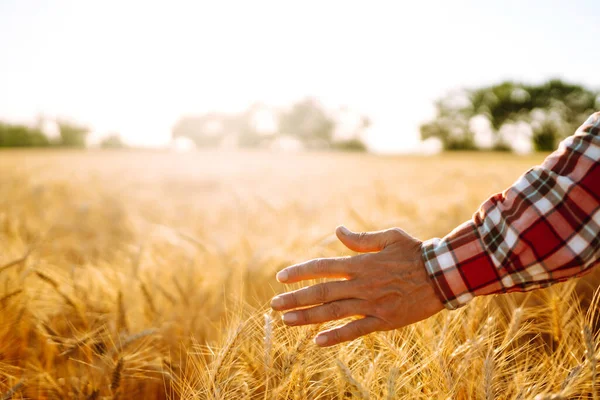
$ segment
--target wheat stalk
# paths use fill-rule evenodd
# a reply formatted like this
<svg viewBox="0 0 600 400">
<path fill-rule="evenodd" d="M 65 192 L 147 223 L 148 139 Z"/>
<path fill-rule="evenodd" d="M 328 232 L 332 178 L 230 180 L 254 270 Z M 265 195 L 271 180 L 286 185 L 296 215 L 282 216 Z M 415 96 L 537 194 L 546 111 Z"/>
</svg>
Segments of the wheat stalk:
<svg viewBox="0 0 600 400">
<path fill-rule="evenodd" d="M 177 280 L 176 276 L 173 276 L 172 279 L 174 285 L 179 295 L 180 299 L 186 306 L 189 305 L 188 293 L 184 290 L 178 280 Z"/>
<path fill-rule="evenodd" d="M 100 395 L 100 391 L 98 389 L 94 389 L 86 398 L 86 400 L 98 400 Z"/>
<path fill-rule="evenodd" d="M 344 379 L 355 391 L 361 399 L 369 399 L 369 393 L 363 386 L 360 382 L 353 377 L 351 372 L 347 366 L 336 357 L 335 361 L 339 371 L 341 375 Z"/>
<path fill-rule="evenodd" d="M 595 352 L 595 345 L 591 331 L 588 325 L 585 325 L 583 329 L 584 340 L 586 347 L 586 357 L 590 364 L 591 372 L 591 376 L 592 392 L 593 400 L 597 400 L 596 387 L 597 360 Z"/>
<path fill-rule="evenodd" d="M 58 295 L 70 306 L 75 310 L 79 318 L 83 321 L 85 321 L 84 317 L 79 308 L 73 299 L 68 295 L 61 290 L 59 285 L 57 281 L 45 274 L 39 271 L 35 271 L 35 274 L 44 282 L 51 286 Z"/>
<path fill-rule="evenodd" d="M 32 252 L 34 248 L 31 248 L 27 250 L 25 254 L 18 258 L 8 262 L 0 266 L 0 273 L 14 266 L 16 266 L 26 261 Z"/>
<path fill-rule="evenodd" d="M 176 300 L 174 296 L 169 293 L 159 282 L 155 282 L 155 286 L 161 293 L 169 302 L 171 305 L 175 305 L 176 304 Z"/>
<path fill-rule="evenodd" d="M 142 281 L 140 285 L 141 290 L 146 303 L 148 307 L 148 308 L 152 314 L 152 316 L 156 316 L 157 314 L 157 310 L 152 297 L 146 286 Z"/>
<path fill-rule="evenodd" d="M 118 396 L 118 390 L 121 385 L 122 376 L 122 372 L 124 365 L 124 358 L 120 357 L 114 367 L 112 371 L 111 376 L 110 388 L 113 395 L 113 399 L 117 400 Z"/>
<path fill-rule="evenodd" d="M 503 342 L 503 346 L 507 345 L 515 339 L 520 327 L 523 315 L 523 309 L 520 307 L 515 308 L 512 314 L 511 320 L 505 334 Z"/>
<path fill-rule="evenodd" d="M 112 355 L 121 353 L 124 350 L 131 344 L 136 341 L 142 338 L 155 334 L 158 330 L 154 328 L 150 328 L 128 336 L 118 345 Z"/>
<path fill-rule="evenodd" d="M 496 398 L 494 387 L 494 372 L 495 366 L 494 353 L 491 349 L 487 353 L 485 360 L 484 358 L 483 369 L 484 369 L 483 374 L 484 380 L 483 387 L 484 385 L 485 398 L 488 400 L 492 400 Z"/>
<path fill-rule="evenodd" d="M 0 400 L 11 400 L 15 394 L 16 395 L 19 392 L 24 388 L 24 381 L 19 381 L 13 386 L 3 395 L 0 398 Z"/>
<path fill-rule="evenodd" d="M 307 344 L 309 343 L 312 338 L 319 329 L 320 325 L 316 325 L 306 331 L 305 335 L 299 338 L 299 339 L 291 352 L 289 352 L 284 362 L 282 370 L 282 374 L 284 378 L 289 375 L 292 369 L 295 364 L 303 354 Z"/>
<path fill-rule="evenodd" d="M 563 382 L 561 386 L 561 390 L 562 392 L 566 391 L 574 380 L 576 379 L 583 368 L 583 365 L 579 364 L 578 365 L 571 369 L 565 380 Z"/>
<path fill-rule="evenodd" d="M 126 311 L 123 299 L 123 295 L 121 290 L 119 289 L 117 299 L 117 332 L 127 332 L 129 331 L 127 322 Z"/>
<path fill-rule="evenodd" d="M 218 387 L 217 383 L 224 361 L 228 359 L 229 356 L 233 351 L 237 342 L 239 339 L 243 331 L 245 326 L 244 324 L 240 324 L 235 331 L 230 337 L 227 342 L 225 346 L 219 353 L 219 355 L 215 361 L 212 369 L 213 371 L 211 379 L 212 388 L 214 393 L 218 393 Z"/>
<path fill-rule="evenodd" d="M 63 340 L 62 343 L 66 349 L 59 355 L 63 356 L 71 354 L 72 352 L 97 338 L 99 334 L 102 330 L 102 328 L 95 330 L 86 334 L 81 337 L 74 340 L 69 340 L 69 343 L 67 340 Z M 96 342 L 101 343 L 101 340 Z"/>
<path fill-rule="evenodd" d="M 272 357 L 273 323 L 273 319 L 270 313 L 264 313 L 264 336 L 263 340 L 264 344 L 264 361 L 265 383 L 265 394 L 264 398 L 267 399 L 269 388 L 270 376 L 272 365 Z"/>
<path fill-rule="evenodd" d="M 0 298 L 0 305 L 4 306 L 4 305 L 9 299 L 18 295 L 23 291 L 22 289 L 18 289 L 18 290 L 13 291 L 6 294 L 1 297 Z"/>
<path fill-rule="evenodd" d="M 392 367 L 388 375 L 386 389 L 386 396 L 387 400 L 394 400 L 396 397 L 396 381 L 399 374 L 399 369 L 396 367 Z"/>
<path fill-rule="evenodd" d="M 562 319 L 560 310 L 559 309 L 559 302 L 557 296 L 552 296 L 550 300 L 551 319 L 552 331 L 553 339 L 555 343 L 559 343 L 562 341 L 563 335 Z"/>
</svg>

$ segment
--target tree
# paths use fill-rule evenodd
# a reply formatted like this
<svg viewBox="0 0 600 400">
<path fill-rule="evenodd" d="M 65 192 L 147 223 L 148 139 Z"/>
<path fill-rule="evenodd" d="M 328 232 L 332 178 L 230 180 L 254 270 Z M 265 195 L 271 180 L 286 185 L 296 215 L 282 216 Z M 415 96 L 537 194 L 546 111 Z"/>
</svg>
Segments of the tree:
<svg viewBox="0 0 600 400">
<path fill-rule="evenodd" d="M 536 151 L 551 151 L 555 149 L 558 136 L 557 132 L 553 128 L 549 128 L 539 132 L 533 136 L 534 147 Z"/>
<path fill-rule="evenodd" d="M 99 144 L 100 148 L 107 149 L 116 149 L 125 148 L 126 146 L 123 142 L 119 134 L 111 134 L 103 139 Z"/>
<path fill-rule="evenodd" d="M 253 105 L 243 112 L 231 114 L 213 112 L 200 115 L 189 116 L 185 116 L 179 119 L 172 129 L 172 138 L 184 137 L 190 139 L 199 147 L 216 147 L 229 142 L 240 147 L 255 147 L 259 146 L 263 138 L 256 126 L 254 119 L 259 109 L 260 105 Z"/>
<path fill-rule="evenodd" d="M 341 140 L 337 141 L 333 143 L 332 147 L 337 150 L 355 152 L 363 152 L 367 151 L 367 147 L 360 139 L 356 138 L 351 138 L 353 139 Z"/>
<path fill-rule="evenodd" d="M 191 139 L 198 147 L 215 147 L 219 145 L 230 128 L 230 123 L 229 119 L 226 115 L 218 113 L 207 113 L 207 114 L 187 116 L 181 117 L 172 128 L 172 138 L 175 139 L 179 137 L 183 137 Z"/>
<path fill-rule="evenodd" d="M 308 148 L 322 147 L 329 146 L 332 141 L 332 137 L 335 126 L 335 122 L 327 114 L 316 100 L 308 98 L 295 104 L 288 110 L 282 112 L 279 119 L 279 133 L 292 135 L 302 141 Z"/>
<path fill-rule="evenodd" d="M 0 147 L 41 147 L 49 145 L 49 141 L 39 129 L 30 127 L 23 125 L 19 125 L 4 123 L 0 122 Z"/>
<path fill-rule="evenodd" d="M 467 101 L 460 102 L 452 101 L 456 94 L 451 92 L 436 103 L 436 118 L 420 126 L 422 140 L 432 137 L 440 138 L 446 150 L 476 148 L 474 138 L 477 132 L 471 131 L 468 122 L 471 118 L 482 115 L 488 117 L 496 137 L 493 149 L 505 149 L 510 143 L 498 135 L 503 125 L 523 121 L 531 125 L 531 140 L 536 150 L 545 151 L 553 150 L 558 140 L 573 133 L 586 117 L 594 111 L 599 94 L 580 85 L 567 83 L 561 80 L 555 79 L 539 85 L 531 85 L 507 81 L 494 85 L 477 89 L 466 89 L 462 91 Z"/>
<path fill-rule="evenodd" d="M 265 147 L 272 145 L 276 139 L 284 137 L 291 137 L 301 143 L 306 148 L 333 148 L 342 150 L 363 151 L 367 149 L 360 138 L 364 132 L 370 125 L 370 119 L 361 115 L 351 134 L 344 136 L 342 141 L 333 137 L 337 127 L 342 126 L 316 100 L 308 98 L 293 104 L 290 108 L 278 111 L 260 103 L 253 104 L 244 111 L 237 113 L 221 113 L 215 112 L 181 117 L 172 128 L 172 139 L 187 138 L 192 140 L 197 147 L 237 146 L 246 148 Z"/>
<path fill-rule="evenodd" d="M 440 138 L 445 150 L 472 150 L 476 149 L 474 134 L 469 130 L 468 126 L 469 118 L 468 119 L 469 112 L 463 107 L 454 106 L 454 101 L 449 97 L 436 102 L 437 116 L 434 120 L 424 124 L 420 127 L 421 139 L 426 140 L 432 138 Z"/>
<path fill-rule="evenodd" d="M 334 123 L 335 125 L 331 148 L 342 151 L 366 152 L 368 149 L 362 139 L 366 134 L 367 129 L 371 126 L 371 120 L 365 116 L 354 112 L 345 107 L 341 107 L 335 115 Z"/>
<path fill-rule="evenodd" d="M 60 146 L 67 147 L 71 147 L 82 148 L 86 146 L 86 139 L 89 132 L 88 128 L 84 126 L 71 122 L 64 120 L 57 121 L 59 129 L 60 135 L 60 142 L 57 144 Z"/>
<path fill-rule="evenodd" d="M 239 114 L 235 122 L 235 128 L 238 138 L 238 144 L 240 147 L 251 148 L 258 147 L 267 142 L 277 134 L 278 126 L 278 122 L 276 112 L 272 109 L 261 103 L 255 103 L 243 112 Z"/>
</svg>

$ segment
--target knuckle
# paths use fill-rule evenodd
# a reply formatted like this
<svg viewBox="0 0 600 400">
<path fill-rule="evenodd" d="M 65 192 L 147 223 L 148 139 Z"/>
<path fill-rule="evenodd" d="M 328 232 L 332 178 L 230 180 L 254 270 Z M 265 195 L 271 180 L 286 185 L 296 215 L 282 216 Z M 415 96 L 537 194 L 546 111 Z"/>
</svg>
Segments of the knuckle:
<svg viewBox="0 0 600 400">
<path fill-rule="evenodd" d="M 385 301 L 379 301 L 372 304 L 371 307 L 372 313 L 371 311 L 370 315 L 376 318 L 380 322 L 390 323 L 390 322 L 398 320 L 399 316 L 397 311 L 389 302 Z"/>
<path fill-rule="evenodd" d="M 362 295 L 360 296 L 364 299 L 371 301 L 377 297 L 377 290 L 373 281 L 369 279 L 369 281 L 364 282 L 360 285 L 359 290 L 359 291 Z"/>
<path fill-rule="evenodd" d="M 342 275 L 345 277 L 352 275 L 356 272 L 358 263 L 355 259 L 356 256 L 349 256 L 339 260 L 339 265 L 336 270 L 337 274 L 334 275 Z"/>
<path fill-rule="evenodd" d="M 373 256 L 369 253 L 357 255 L 352 257 L 348 265 L 348 272 L 352 274 L 357 274 L 363 271 L 368 271 L 368 268 L 366 268 L 372 260 L 371 257 Z"/>
<path fill-rule="evenodd" d="M 357 323 L 355 324 L 351 324 L 349 327 L 349 329 L 353 338 L 356 338 L 364 335 L 364 329 Z"/>
<path fill-rule="evenodd" d="M 373 314 L 378 317 L 385 320 L 389 319 L 392 313 L 390 312 L 389 308 L 384 305 L 375 305 L 373 309 Z"/>
<path fill-rule="evenodd" d="M 284 298 L 284 302 L 285 306 L 289 308 L 293 308 L 298 306 L 298 300 L 297 295 L 295 292 L 291 292 L 285 297 Z"/>
<path fill-rule="evenodd" d="M 323 303 L 326 302 L 329 296 L 329 291 L 330 293 L 329 286 L 326 284 L 319 284 L 314 286 L 314 293 L 315 299 L 319 302 Z"/>
<path fill-rule="evenodd" d="M 323 274 L 327 272 L 328 263 L 326 259 L 322 258 L 321 258 L 314 260 L 314 271 L 319 275 Z"/>
<path fill-rule="evenodd" d="M 312 312 L 309 308 L 309 310 L 304 310 L 296 311 L 297 320 L 295 322 L 296 325 L 302 325 L 308 323 L 310 323 L 312 319 Z"/>
<path fill-rule="evenodd" d="M 348 259 L 348 265 L 350 269 L 356 268 L 364 264 L 365 264 L 366 259 L 367 261 L 369 259 L 365 257 L 369 255 L 369 253 L 364 253 L 366 254 L 360 254 L 353 256 Z"/>
<path fill-rule="evenodd" d="M 336 302 L 329 304 L 328 309 L 328 313 L 331 318 L 336 320 L 340 319 L 344 317 L 344 313 L 342 308 L 340 304 Z"/>
<path fill-rule="evenodd" d="M 390 229 L 390 232 L 397 236 L 403 236 L 405 233 L 401 228 L 395 227 Z"/>
<path fill-rule="evenodd" d="M 367 253 L 363 254 L 356 256 L 356 262 L 361 265 L 367 265 L 373 262 L 373 253 Z"/>
<path fill-rule="evenodd" d="M 359 262 L 354 258 L 358 256 L 352 256 L 354 257 L 349 257 L 343 260 L 343 267 L 344 273 L 350 276 L 354 276 L 358 270 Z"/>
<path fill-rule="evenodd" d="M 391 242 L 398 241 L 398 240 L 406 238 L 407 236 L 406 232 L 400 228 L 395 227 L 388 230 L 390 239 Z"/>
</svg>

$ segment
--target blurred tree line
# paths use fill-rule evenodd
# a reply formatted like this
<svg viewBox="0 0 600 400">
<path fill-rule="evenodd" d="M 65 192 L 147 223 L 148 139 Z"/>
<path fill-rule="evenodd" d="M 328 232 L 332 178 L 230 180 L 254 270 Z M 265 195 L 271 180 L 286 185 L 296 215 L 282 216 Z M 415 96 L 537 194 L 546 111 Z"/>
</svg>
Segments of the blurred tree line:
<svg viewBox="0 0 600 400">
<path fill-rule="evenodd" d="M 559 140 L 573 133 L 590 114 L 600 108 L 600 92 L 556 79 L 537 85 L 531 85 L 509 81 L 477 89 L 464 89 L 449 93 L 437 101 L 435 118 L 419 127 L 422 140 L 435 140 L 440 142 L 445 150 L 476 150 L 481 149 L 525 151 L 550 151 L 556 148 Z M 277 148 L 334 149 L 345 151 L 365 151 L 366 147 L 362 139 L 370 125 L 370 119 L 344 109 L 332 113 L 325 110 L 319 102 L 311 98 L 306 98 L 285 109 L 272 109 L 257 103 L 238 113 L 212 112 L 181 117 L 174 125 L 171 133 L 174 140 L 182 138 L 194 143 L 198 147 L 212 147 Z M 90 130 L 86 127 L 68 120 L 57 120 L 55 136 L 45 135 L 42 120 L 32 126 L 0 122 L 0 147 L 85 147 Z M 121 148 L 125 146 L 118 134 L 111 134 L 99 143 L 100 148 Z"/>
<path fill-rule="evenodd" d="M 293 141 L 304 149 L 336 149 L 346 151 L 366 151 L 366 147 L 361 137 L 370 124 L 367 117 L 354 115 L 353 123 L 348 124 L 341 121 L 342 117 L 328 113 L 315 99 L 307 98 L 296 103 L 287 109 L 275 110 L 260 104 L 255 104 L 240 113 L 228 113 L 212 112 L 203 114 L 186 116 L 179 119 L 172 129 L 172 139 L 185 138 L 190 140 L 198 147 L 213 147 L 226 146 L 250 148 L 265 147 L 277 147 L 280 143 Z"/>
<path fill-rule="evenodd" d="M 88 127 L 74 122 L 63 119 L 53 121 L 56 129 L 55 135 L 47 135 L 43 126 L 46 121 L 42 117 L 38 117 L 37 122 L 30 126 L 23 124 L 13 124 L 0 121 L 0 148 L 5 147 L 50 147 L 73 148 L 85 148 L 90 131 Z M 107 148 L 111 149 L 127 147 L 118 134 L 114 133 L 107 136 L 98 143 L 100 148 Z"/>
<path fill-rule="evenodd" d="M 573 134 L 589 115 L 600 108 L 600 93 L 581 86 L 555 79 L 538 85 L 530 85 L 508 81 L 491 86 L 475 89 L 466 89 L 448 94 L 436 102 L 436 117 L 420 127 L 421 139 L 426 140 L 434 137 L 440 140 L 445 150 L 474 150 L 478 149 L 515 150 L 514 142 L 529 140 L 530 150 L 545 151 L 554 150 L 562 138 Z"/>
<path fill-rule="evenodd" d="M 30 126 L 19 124 L 13 124 L 0 122 L 0 147 L 63 147 L 82 148 L 86 146 L 86 139 L 89 133 L 88 127 L 64 120 L 60 120 L 56 122 L 58 134 L 55 138 L 48 137 L 44 132 L 40 123 Z"/>
<path fill-rule="evenodd" d="M 367 149 L 362 139 L 364 132 L 370 125 L 368 118 L 343 108 L 336 113 L 327 112 L 315 99 L 308 98 L 293 104 L 289 109 L 277 110 L 256 103 L 240 113 L 227 113 L 215 112 L 181 117 L 172 128 L 172 140 L 183 138 L 193 142 L 195 146 L 202 148 L 220 147 L 269 148 L 335 149 L 343 151 L 366 151 Z M 44 128 L 45 122 L 41 116 L 36 123 L 30 126 L 21 124 L 12 124 L 0 122 L 0 147 L 63 147 L 84 148 L 90 132 L 87 127 L 70 121 L 62 120 L 55 121 L 54 135 L 48 135 Z M 127 147 L 118 134 L 110 134 L 99 143 L 99 147 L 111 149 Z"/>
</svg>

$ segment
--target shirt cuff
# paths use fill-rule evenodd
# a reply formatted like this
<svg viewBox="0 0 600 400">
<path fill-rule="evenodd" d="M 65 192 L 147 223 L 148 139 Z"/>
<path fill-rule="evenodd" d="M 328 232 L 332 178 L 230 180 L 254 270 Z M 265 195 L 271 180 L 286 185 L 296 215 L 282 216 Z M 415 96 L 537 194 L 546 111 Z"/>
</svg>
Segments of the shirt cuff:
<svg viewBox="0 0 600 400">
<path fill-rule="evenodd" d="M 446 308 L 450 310 L 457 309 L 465 305 L 474 298 L 473 294 L 468 291 L 464 280 L 458 268 L 453 253 L 447 245 L 446 239 L 434 238 L 423 242 L 422 247 L 422 255 L 426 270 L 434 288 L 438 296 Z"/>
</svg>

